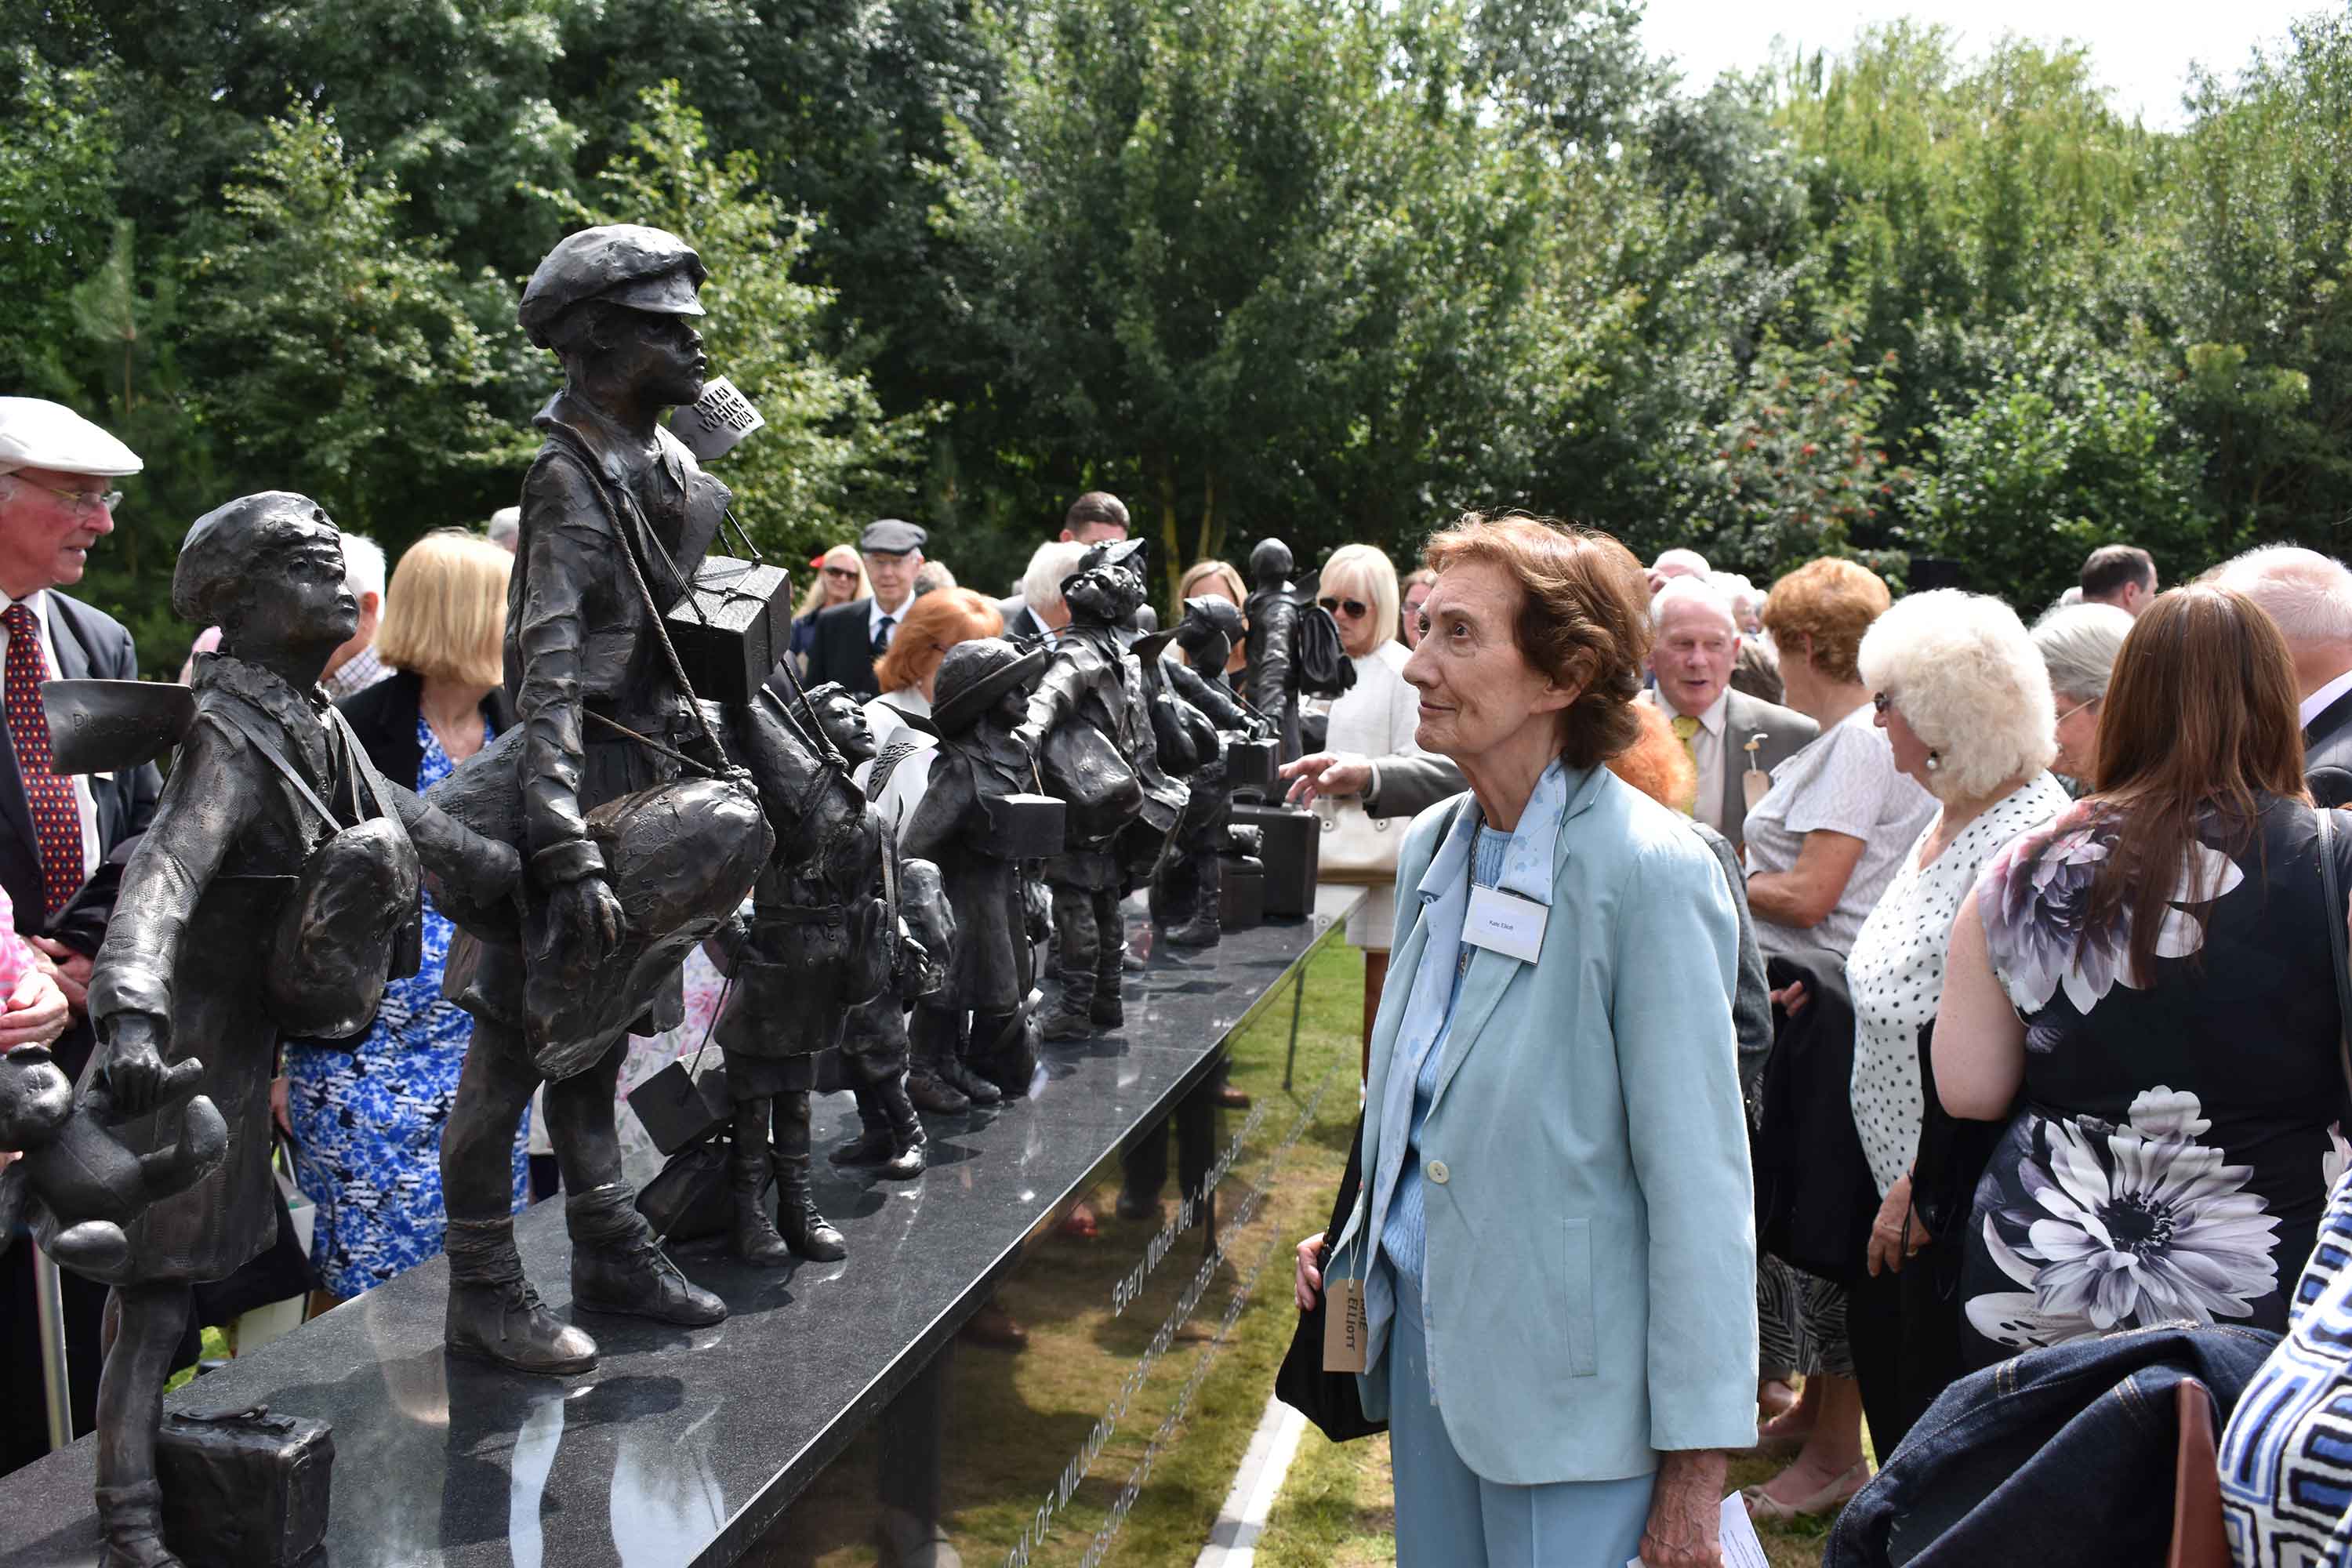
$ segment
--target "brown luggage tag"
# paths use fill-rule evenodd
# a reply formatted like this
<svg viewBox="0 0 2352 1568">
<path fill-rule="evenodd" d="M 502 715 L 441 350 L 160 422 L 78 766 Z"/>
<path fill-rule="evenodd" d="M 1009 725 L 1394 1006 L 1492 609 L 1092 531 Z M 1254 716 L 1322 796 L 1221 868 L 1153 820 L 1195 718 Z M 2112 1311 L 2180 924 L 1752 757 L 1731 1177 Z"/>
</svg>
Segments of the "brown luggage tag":
<svg viewBox="0 0 2352 1568">
<path fill-rule="evenodd" d="M 1325 1329 L 1323 1361 L 1325 1372 L 1361 1373 L 1366 1367 L 1368 1329 L 1362 1281 L 1351 1277 L 1326 1280 Z"/>
</svg>

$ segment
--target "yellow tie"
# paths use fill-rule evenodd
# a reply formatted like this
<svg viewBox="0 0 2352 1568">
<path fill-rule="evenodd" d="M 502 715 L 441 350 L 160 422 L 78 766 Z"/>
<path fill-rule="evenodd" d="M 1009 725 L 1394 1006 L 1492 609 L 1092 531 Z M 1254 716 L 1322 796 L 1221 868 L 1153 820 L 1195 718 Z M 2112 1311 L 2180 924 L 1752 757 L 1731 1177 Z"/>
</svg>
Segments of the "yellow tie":
<svg viewBox="0 0 2352 1568">
<path fill-rule="evenodd" d="M 1671 721 L 1671 727 L 1691 758 L 1696 774 L 1698 762 L 1693 739 L 1701 726 L 1698 718 L 1685 715 L 1674 715 Z M 1696 784 L 1695 778 L 1692 799 L 1679 806 L 1685 816 L 1695 816 Z"/>
</svg>

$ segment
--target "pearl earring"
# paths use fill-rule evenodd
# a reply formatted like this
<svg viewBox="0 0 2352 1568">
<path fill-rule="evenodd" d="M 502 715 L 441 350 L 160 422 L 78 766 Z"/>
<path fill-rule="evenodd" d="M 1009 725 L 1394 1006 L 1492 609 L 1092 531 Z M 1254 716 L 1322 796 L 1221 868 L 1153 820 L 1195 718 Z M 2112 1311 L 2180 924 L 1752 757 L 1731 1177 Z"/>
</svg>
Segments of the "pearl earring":
<svg viewBox="0 0 2352 1568">
<path fill-rule="evenodd" d="M 1930 751 L 1926 760 L 1926 766 L 1930 773 L 1940 769 L 1940 752 Z"/>
</svg>

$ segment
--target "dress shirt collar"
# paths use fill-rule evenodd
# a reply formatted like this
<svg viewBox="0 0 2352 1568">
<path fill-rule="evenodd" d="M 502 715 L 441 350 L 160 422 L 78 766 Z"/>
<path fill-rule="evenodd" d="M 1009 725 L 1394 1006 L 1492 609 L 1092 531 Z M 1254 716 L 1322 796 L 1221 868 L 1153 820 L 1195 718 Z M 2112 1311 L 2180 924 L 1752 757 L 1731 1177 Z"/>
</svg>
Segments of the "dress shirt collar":
<svg viewBox="0 0 2352 1568">
<path fill-rule="evenodd" d="M 2315 720 L 2340 698 L 2352 691 L 2352 670 L 2347 670 L 2300 703 L 2299 726 L 2307 729 Z M 0 607 L 5 607 L 5 600 L 0 598 Z"/>
<path fill-rule="evenodd" d="M 891 617 L 894 631 L 901 624 L 915 597 L 911 593 L 895 608 L 884 608 L 877 596 L 869 598 L 868 631 L 870 639 L 879 629 L 881 620 L 886 615 Z"/>
<path fill-rule="evenodd" d="M 36 589 L 21 601 L 31 608 L 40 626 L 45 642 L 47 635 L 48 620 L 47 613 L 47 589 Z M 0 590 L 0 614 L 20 602 Z"/>
</svg>

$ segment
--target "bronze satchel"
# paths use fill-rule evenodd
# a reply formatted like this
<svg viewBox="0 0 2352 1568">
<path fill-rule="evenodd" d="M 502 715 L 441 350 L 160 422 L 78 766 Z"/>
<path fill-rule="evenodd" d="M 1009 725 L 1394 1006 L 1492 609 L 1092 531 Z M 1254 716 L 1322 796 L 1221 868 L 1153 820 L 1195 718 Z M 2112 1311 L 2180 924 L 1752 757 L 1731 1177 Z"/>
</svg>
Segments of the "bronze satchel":
<svg viewBox="0 0 2352 1568">
<path fill-rule="evenodd" d="M 1107 843 L 1142 812 L 1143 788 L 1138 774 L 1105 735 L 1091 723 L 1073 720 L 1055 726 L 1046 736 L 1039 761 L 1048 792 L 1066 803 L 1066 838 L 1068 848 L 1096 847 Z"/>
</svg>

